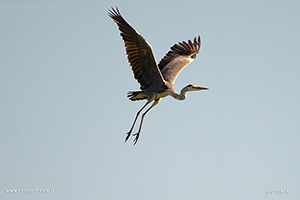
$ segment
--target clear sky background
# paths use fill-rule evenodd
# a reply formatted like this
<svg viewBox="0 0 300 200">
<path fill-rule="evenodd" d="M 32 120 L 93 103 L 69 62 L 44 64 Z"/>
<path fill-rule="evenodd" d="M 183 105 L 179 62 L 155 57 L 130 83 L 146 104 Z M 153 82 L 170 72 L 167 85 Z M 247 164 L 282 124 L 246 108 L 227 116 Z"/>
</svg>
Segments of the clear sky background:
<svg viewBox="0 0 300 200">
<path fill-rule="evenodd" d="M 239 200 L 268 199 L 300 199 L 300 171 L 300 89 L 300 36 L 300 1 L 188 1 L 169 0 L 165 1 L 81 1 L 37 1 L 31 0 L 19 1 L 0 1 L 0 53 L 0 91 L 1 95 L 0 114 L 0 199 L 40 199 L 131 199 L 206 199 L 210 200 L 227 199 Z M 158 62 L 173 44 L 200 35 L 202 40 L 201 50 L 196 60 L 182 71 L 175 84 L 177 91 L 190 83 L 211 88 L 207 91 L 188 93 L 188 98 L 181 103 L 168 96 L 146 116 L 140 138 L 136 146 L 132 146 L 132 138 L 124 144 L 125 133 L 129 131 L 136 113 L 145 102 L 129 102 L 126 96 L 127 90 L 139 90 L 139 85 L 134 78 L 126 57 L 123 43 L 116 25 L 107 15 L 107 10 L 112 6 L 118 6 L 123 16 L 152 46 Z M 5 189 L 54 189 L 54 193 L 42 194 L 8 194 Z M 288 194 L 266 194 L 272 190 L 288 191 Z"/>
</svg>

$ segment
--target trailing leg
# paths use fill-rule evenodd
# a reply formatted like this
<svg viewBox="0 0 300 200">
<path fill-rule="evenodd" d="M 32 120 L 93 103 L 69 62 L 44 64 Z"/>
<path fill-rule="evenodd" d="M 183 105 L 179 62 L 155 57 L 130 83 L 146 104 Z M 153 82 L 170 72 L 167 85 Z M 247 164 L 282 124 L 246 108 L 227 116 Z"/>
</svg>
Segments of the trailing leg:
<svg viewBox="0 0 300 200">
<path fill-rule="evenodd" d="M 145 105 L 137 112 L 135 119 L 131 128 L 129 132 L 125 134 L 127 134 L 127 135 L 125 139 L 125 141 L 126 143 L 129 138 L 133 129 L 137 119 L 140 113 L 151 101 L 147 101 Z"/>
<path fill-rule="evenodd" d="M 141 121 L 138 132 L 135 134 L 133 135 L 136 136 L 133 142 L 134 142 L 134 146 L 136 144 L 139 138 L 139 136 L 140 134 L 143 121 L 144 118 L 147 113 L 155 106 L 159 103 L 161 99 L 158 99 L 154 101 L 154 102 L 148 109 L 145 113 L 143 113 L 141 120 Z"/>
</svg>

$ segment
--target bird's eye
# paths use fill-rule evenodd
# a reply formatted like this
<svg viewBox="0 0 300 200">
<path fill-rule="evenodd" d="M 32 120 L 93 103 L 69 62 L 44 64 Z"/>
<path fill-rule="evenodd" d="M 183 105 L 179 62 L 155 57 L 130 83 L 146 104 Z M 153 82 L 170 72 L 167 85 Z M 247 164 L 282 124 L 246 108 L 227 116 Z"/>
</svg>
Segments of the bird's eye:
<svg viewBox="0 0 300 200">
<path fill-rule="evenodd" d="M 196 54 L 192 54 L 191 57 L 193 59 L 197 58 L 196 57 Z"/>
</svg>

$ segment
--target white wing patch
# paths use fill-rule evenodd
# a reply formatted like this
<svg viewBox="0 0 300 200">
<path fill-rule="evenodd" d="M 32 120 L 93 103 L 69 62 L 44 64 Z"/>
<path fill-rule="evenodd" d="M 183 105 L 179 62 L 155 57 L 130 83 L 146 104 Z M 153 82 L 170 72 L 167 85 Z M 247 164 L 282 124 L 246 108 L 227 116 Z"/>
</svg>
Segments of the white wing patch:
<svg viewBox="0 0 300 200">
<path fill-rule="evenodd" d="M 175 81 L 178 75 L 184 67 L 190 63 L 196 58 L 201 46 L 201 42 L 200 37 L 199 35 L 197 39 L 195 36 L 193 43 L 190 39 L 188 42 L 183 41 L 178 43 L 178 44 L 173 45 L 170 49 L 171 49 L 162 59 L 159 63 L 158 65 L 164 79 L 168 82 L 172 84 L 174 84 Z"/>
<path fill-rule="evenodd" d="M 186 56 L 182 56 L 182 55 L 177 57 L 167 64 L 161 71 L 163 76 L 165 80 L 174 84 L 175 81 L 179 73 L 183 70 L 185 66 L 192 62 L 195 59 Z"/>
</svg>

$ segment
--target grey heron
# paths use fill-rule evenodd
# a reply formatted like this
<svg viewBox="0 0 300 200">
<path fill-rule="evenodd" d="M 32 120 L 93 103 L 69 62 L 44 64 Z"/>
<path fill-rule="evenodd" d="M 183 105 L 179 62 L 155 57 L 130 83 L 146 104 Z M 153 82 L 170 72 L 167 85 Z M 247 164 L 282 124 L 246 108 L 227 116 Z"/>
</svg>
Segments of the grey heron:
<svg viewBox="0 0 300 200">
<path fill-rule="evenodd" d="M 111 17 L 118 26 L 121 32 L 120 34 L 124 41 L 127 55 L 134 74 L 134 78 L 139 82 L 141 91 L 129 91 L 127 96 L 131 101 L 144 100 L 148 100 L 145 104 L 137 113 L 133 123 L 125 139 L 125 143 L 130 137 L 139 115 L 146 106 L 152 102 L 154 103 L 142 114 L 140 125 L 137 133 L 133 135 L 136 137 L 133 142 L 135 146 L 139 138 L 144 118 L 147 113 L 155 106 L 159 103 L 161 99 L 169 95 L 178 100 L 182 100 L 186 99 L 186 93 L 192 91 L 208 90 L 208 88 L 190 84 L 181 89 L 181 93 L 177 93 L 173 85 L 178 75 L 184 67 L 193 61 L 199 52 L 201 44 L 200 36 L 194 38 L 193 43 L 190 39 L 188 42 L 183 41 L 172 46 L 170 51 L 163 57 L 161 61 L 157 64 L 150 44 L 132 27 L 127 23 L 120 13 L 117 7 L 114 10 L 113 6 L 108 12 L 109 17 Z"/>
</svg>

